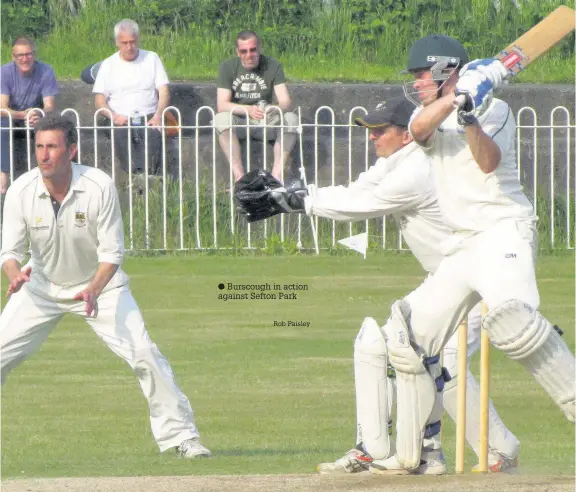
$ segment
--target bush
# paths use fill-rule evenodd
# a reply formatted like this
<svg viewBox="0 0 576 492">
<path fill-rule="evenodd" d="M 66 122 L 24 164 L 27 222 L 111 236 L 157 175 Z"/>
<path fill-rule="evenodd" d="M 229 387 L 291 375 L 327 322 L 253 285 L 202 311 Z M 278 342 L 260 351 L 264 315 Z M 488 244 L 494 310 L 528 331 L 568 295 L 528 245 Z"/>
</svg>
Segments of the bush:
<svg viewBox="0 0 576 492">
<path fill-rule="evenodd" d="M 0 14 L 2 21 L 2 41 L 6 43 L 11 43 L 17 36 L 22 35 L 39 38 L 47 34 L 52 26 L 51 25 L 45 2 L 41 0 L 3 0 L 0 4 Z"/>
</svg>

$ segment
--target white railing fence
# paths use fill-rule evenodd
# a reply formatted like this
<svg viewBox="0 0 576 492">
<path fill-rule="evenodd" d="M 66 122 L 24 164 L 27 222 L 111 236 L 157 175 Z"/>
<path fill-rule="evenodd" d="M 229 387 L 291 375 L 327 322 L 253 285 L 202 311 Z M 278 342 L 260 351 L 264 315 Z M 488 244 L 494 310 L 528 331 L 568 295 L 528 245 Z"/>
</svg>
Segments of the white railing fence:
<svg viewBox="0 0 576 492">
<path fill-rule="evenodd" d="M 168 127 L 162 127 L 160 168 L 154 170 L 147 151 L 144 156 L 144 173 L 136 176 L 129 165 L 124 170 L 119 166 L 115 148 L 113 122 L 101 123 L 106 110 L 97 110 L 88 124 L 84 124 L 75 108 L 67 108 L 61 112 L 75 122 L 78 134 L 78 162 L 100 168 L 109 174 L 117 185 L 125 219 L 127 250 L 189 250 L 247 248 L 290 248 L 306 250 L 323 249 L 334 247 L 340 238 L 367 231 L 372 249 L 405 249 L 402 237 L 393 220 L 386 218 L 344 223 L 298 215 L 281 215 L 260 223 L 248 224 L 235 212 L 232 171 L 218 145 L 218 136 L 212 123 L 215 113 L 211 107 L 202 106 L 192 115 L 184 115 L 175 107 L 166 108 L 176 116 L 178 123 L 176 136 L 167 136 Z M 575 126 L 568 108 L 557 107 L 543 117 L 530 107 L 524 107 L 517 113 L 517 143 L 518 175 L 527 194 L 535 205 L 539 216 L 540 247 L 556 249 L 574 249 L 575 241 L 576 200 L 575 167 L 573 147 Z M 354 180 L 376 160 L 365 129 L 354 124 L 354 118 L 367 113 L 366 107 L 355 107 L 339 119 L 332 108 L 322 105 L 310 118 L 303 117 L 299 108 L 299 138 L 292 152 L 291 175 L 287 169 L 284 179 L 302 178 L 319 186 L 344 185 Z M 34 167 L 33 130 L 26 121 L 23 127 L 16 126 L 7 111 L 0 110 L 3 132 L 13 132 L 9 146 L 11 182 L 21 171 Z M 273 157 L 272 148 L 248 137 L 243 146 L 243 161 L 247 170 L 258 168 L 270 169 Z M 157 129 L 145 130 L 143 145 L 147 149 L 151 133 Z M 269 106 L 266 111 L 278 111 L 284 126 L 284 117 L 279 107 Z M 129 126 L 127 132 L 129 140 L 135 128 Z M 128 155 L 131 159 L 132 148 L 129 144 Z M 253 127 L 247 126 L 248 135 Z"/>
</svg>

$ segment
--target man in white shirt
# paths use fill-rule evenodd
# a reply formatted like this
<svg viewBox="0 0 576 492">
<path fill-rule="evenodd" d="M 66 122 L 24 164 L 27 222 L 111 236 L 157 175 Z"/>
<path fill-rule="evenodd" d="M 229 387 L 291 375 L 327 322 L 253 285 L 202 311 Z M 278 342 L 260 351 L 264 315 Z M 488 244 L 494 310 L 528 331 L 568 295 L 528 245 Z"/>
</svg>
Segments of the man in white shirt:
<svg viewBox="0 0 576 492">
<path fill-rule="evenodd" d="M 432 35 L 416 41 L 410 50 L 408 70 L 414 77 L 413 90 L 422 106 L 415 111 L 409 126 L 411 135 L 430 157 L 439 205 L 446 222 L 455 232 L 442 246 L 445 257 L 431 277 L 407 298 L 394 303 L 387 323 L 382 327 L 390 360 L 395 369 L 399 407 L 412 408 L 412 412 L 397 414 L 397 461 L 409 471 L 420 467 L 422 445 L 427 428 L 441 416 L 441 402 L 435 390 L 435 380 L 440 373 L 439 364 L 426 362 L 436 359 L 470 309 L 483 298 L 489 309 L 482 325 L 494 345 L 526 368 L 557 404 L 570 422 L 575 421 L 575 363 L 573 354 L 549 321 L 538 311 L 539 299 L 534 267 L 534 256 L 536 245 L 536 215 L 518 180 L 515 162 L 514 119 L 507 104 L 492 97 L 492 89 L 500 86 L 507 75 L 506 69 L 493 59 L 470 62 L 463 47 L 457 40 L 446 36 Z M 461 97 L 465 104 L 457 110 Z"/>
<path fill-rule="evenodd" d="M 407 128 L 414 106 L 403 97 L 388 100 L 356 122 L 368 129 L 378 157 L 376 163 L 349 185 L 321 187 L 310 185 L 303 191 L 285 191 L 286 195 L 295 195 L 295 199 L 285 198 L 298 211 L 330 219 L 347 221 L 367 219 L 391 215 L 401 229 L 404 239 L 424 269 L 432 275 L 442 260 L 440 245 L 452 235 L 452 230 L 446 226 L 436 199 L 429 159 L 412 140 Z M 323 474 L 354 473 L 369 470 L 376 474 L 404 474 L 409 473 L 394 458 L 394 443 L 389 436 L 391 409 L 394 403 L 394 379 L 388 377 L 388 357 L 384 340 L 378 324 L 371 318 L 366 318 L 356 339 L 354 355 L 357 420 L 357 446 L 335 462 L 319 464 L 318 471 Z M 491 403 L 490 425 L 491 469 L 496 472 L 515 465 L 519 447 L 518 439 L 506 428 Z M 440 422 L 434 422 L 427 431 L 426 451 L 418 468 L 411 473 L 420 474 L 442 474 L 446 470 L 439 440 Z M 457 404 L 457 342 L 445 352 L 444 363 L 451 379 L 445 387 L 444 402 L 449 415 L 455 420 Z M 480 313 L 478 308 L 469 318 L 469 357 L 479 348 Z M 467 440 L 478 455 L 478 419 L 475 412 L 470 412 L 466 428 Z M 479 401 L 479 385 L 468 370 L 467 387 L 469 402 Z M 444 373 L 438 380 L 438 391 L 442 391 L 446 377 Z M 405 407 L 399 407 L 396 413 L 409 412 Z"/>
<path fill-rule="evenodd" d="M 189 401 L 176 384 L 170 365 L 149 337 L 139 309 L 128 287 L 128 277 L 120 268 L 124 251 L 123 225 L 115 183 L 101 170 L 70 162 L 77 152 L 76 130 L 72 122 L 52 114 L 40 120 L 36 125 L 35 147 L 38 167 L 19 177 L 8 190 L 5 200 L 0 261 L 9 283 L 7 293 L 10 298 L 0 316 L 0 363 L 2 384 L 10 371 L 38 349 L 66 312 L 81 316 L 112 351 L 125 360 L 135 372 L 149 405 L 151 428 L 161 452 L 173 447 L 184 458 L 208 457 L 211 453 L 199 443 L 199 435 Z M 29 245 L 31 254 L 30 262 L 22 268 Z"/>
<path fill-rule="evenodd" d="M 93 89 L 95 96 L 95 105 L 97 109 L 107 109 L 104 115 L 111 115 L 115 127 L 114 136 L 115 150 L 125 171 L 128 172 L 128 142 L 131 141 L 132 173 L 142 174 L 146 168 L 146 155 L 148 159 L 148 174 L 160 174 L 162 143 L 162 136 L 159 128 L 162 124 L 162 113 L 170 104 L 169 80 L 159 56 L 154 52 L 139 49 L 140 37 L 138 23 L 125 18 L 114 26 L 115 41 L 119 51 L 103 61 L 99 67 Z M 143 128 L 132 128 L 130 135 L 127 126 L 143 126 Z M 144 151 L 147 144 L 148 154 Z"/>
</svg>

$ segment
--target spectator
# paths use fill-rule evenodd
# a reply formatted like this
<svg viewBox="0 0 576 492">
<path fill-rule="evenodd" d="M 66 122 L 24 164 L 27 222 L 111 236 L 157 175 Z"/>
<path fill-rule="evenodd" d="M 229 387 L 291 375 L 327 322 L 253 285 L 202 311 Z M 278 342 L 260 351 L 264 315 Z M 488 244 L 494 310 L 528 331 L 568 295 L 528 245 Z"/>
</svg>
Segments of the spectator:
<svg viewBox="0 0 576 492">
<path fill-rule="evenodd" d="M 250 125 L 257 125 L 257 128 L 250 128 L 249 137 L 258 139 L 263 138 L 262 122 L 265 116 L 265 108 L 258 106 L 261 100 L 271 105 L 274 95 L 284 116 L 282 129 L 270 128 L 266 131 L 266 139 L 275 140 L 272 174 L 281 181 L 284 167 L 288 161 L 290 153 L 295 143 L 298 120 L 297 116 L 291 112 L 291 100 L 286 84 L 283 68 L 277 60 L 261 54 L 261 40 L 254 31 L 243 31 L 238 34 L 236 41 L 236 53 L 238 57 L 223 62 L 219 70 L 217 94 L 217 113 L 214 124 L 219 135 L 219 143 L 231 166 L 235 181 L 241 178 L 245 172 L 241 157 L 239 137 L 246 138 L 246 128 L 238 128 L 230 135 L 230 120 L 235 125 L 246 125 L 246 114 Z M 280 114 L 270 109 L 266 114 L 266 125 L 277 126 L 281 124 Z M 281 144 L 283 138 L 283 149 Z"/>
<path fill-rule="evenodd" d="M 124 171 L 129 172 L 128 144 L 130 136 L 132 163 L 131 167 L 134 174 L 142 174 L 145 170 L 146 153 L 145 149 L 146 135 L 148 140 L 148 173 L 159 174 L 161 164 L 162 136 L 160 131 L 163 111 L 170 103 L 169 80 L 159 56 L 154 52 L 139 49 L 140 36 L 138 24 L 130 19 L 123 19 L 114 26 L 115 41 L 119 51 L 103 61 L 99 68 L 93 88 L 96 109 L 110 109 L 114 127 L 114 142 L 116 154 Z M 130 121 L 133 127 L 141 125 L 145 128 L 132 129 L 130 135 L 127 127 Z M 153 127 L 154 131 L 148 131 L 147 127 Z"/>
<path fill-rule="evenodd" d="M 13 61 L 2 66 L 0 74 L 1 82 L 1 93 L 0 106 L 2 110 L 1 125 L 4 129 L 0 133 L 1 137 L 0 172 L 0 193 L 5 194 L 8 185 L 10 170 L 10 139 L 12 135 L 14 164 L 13 169 L 17 176 L 27 169 L 27 144 L 26 120 L 28 117 L 30 128 L 34 126 L 41 116 L 40 112 L 30 110 L 37 107 L 47 112 L 55 110 L 55 97 L 58 93 L 58 88 L 54 72 L 51 66 L 36 60 L 36 46 L 33 40 L 27 37 L 17 37 L 12 44 L 12 55 Z M 21 129 L 16 131 L 7 129 L 10 125 L 10 120 L 6 113 L 10 114 L 12 121 L 12 126 Z"/>
</svg>

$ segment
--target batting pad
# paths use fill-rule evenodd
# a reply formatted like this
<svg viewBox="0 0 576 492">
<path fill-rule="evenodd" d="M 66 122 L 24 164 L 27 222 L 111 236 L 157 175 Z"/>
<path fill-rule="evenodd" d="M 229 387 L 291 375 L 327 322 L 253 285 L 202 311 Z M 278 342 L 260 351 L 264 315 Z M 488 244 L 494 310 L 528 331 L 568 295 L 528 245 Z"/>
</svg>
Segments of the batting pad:
<svg viewBox="0 0 576 492">
<path fill-rule="evenodd" d="M 385 459 L 394 453 L 394 447 L 390 437 L 391 425 L 391 409 L 394 399 L 394 380 L 387 377 L 388 359 L 385 340 L 378 324 L 373 318 L 367 317 L 363 322 L 354 344 L 354 365 L 356 400 L 357 426 L 357 444 L 362 443 L 365 451 L 374 459 Z"/>
<path fill-rule="evenodd" d="M 483 321 L 483 327 L 487 332 L 492 343 L 507 354 L 511 358 L 519 361 L 533 376 L 565 414 L 569 421 L 574 422 L 576 418 L 575 413 L 575 362 L 574 355 L 560 336 L 553 328 L 552 324 L 537 310 L 519 300 L 509 300 L 488 312 Z"/>
<path fill-rule="evenodd" d="M 398 460 L 403 467 L 410 470 L 417 468 L 420 464 L 421 453 L 425 429 L 435 406 L 437 391 L 435 381 L 427 371 L 420 358 L 411 346 L 408 328 L 403 314 L 401 310 L 401 301 L 397 301 L 392 306 L 392 313 L 383 329 L 391 364 L 396 371 L 397 409 L 396 423 L 397 437 L 396 443 Z"/>
</svg>

